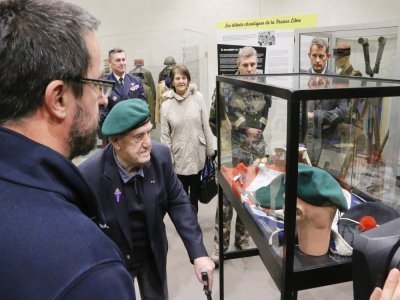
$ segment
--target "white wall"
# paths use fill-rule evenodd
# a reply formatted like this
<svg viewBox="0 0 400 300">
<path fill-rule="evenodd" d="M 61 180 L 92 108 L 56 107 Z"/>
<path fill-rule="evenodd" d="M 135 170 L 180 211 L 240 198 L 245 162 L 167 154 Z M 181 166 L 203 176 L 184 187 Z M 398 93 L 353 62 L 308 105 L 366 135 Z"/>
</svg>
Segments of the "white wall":
<svg viewBox="0 0 400 300">
<path fill-rule="evenodd" d="M 126 49 L 129 62 L 133 62 L 133 58 L 144 58 L 146 66 L 150 68 L 154 77 L 162 67 L 163 59 L 168 55 L 176 55 L 178 62 L 182 62 L 182 48 L 184 40 L 183 30 L 187 29 L 204 33 L 206 37 L 206 49 L 208 53 L 208 92 L 203 90 L 204 97 L 211 97 L 215 84 L 215 77 L 217 73 L 216 36 L 215 22 L 224 20 L 294 15 L 314 13 L 318 15 L 318 26 L 328 26 L 365 23 L 370 23 L 400 19 L 400 1 L 396 0 L 300 0 L 240 0 L 197 0 L 181 1 L 171 0 L 167 1 L 155 0 L 116 0 L 112 1 L 96 0 L 69 0 L 88 10 L 102 21 L 98 35 L 103 45 L 103 56 L 106 57 L 109 49 L 115 46 L 119 46 Z M 131 63 L 127 69 L 131 69 Z"/>
</svg>

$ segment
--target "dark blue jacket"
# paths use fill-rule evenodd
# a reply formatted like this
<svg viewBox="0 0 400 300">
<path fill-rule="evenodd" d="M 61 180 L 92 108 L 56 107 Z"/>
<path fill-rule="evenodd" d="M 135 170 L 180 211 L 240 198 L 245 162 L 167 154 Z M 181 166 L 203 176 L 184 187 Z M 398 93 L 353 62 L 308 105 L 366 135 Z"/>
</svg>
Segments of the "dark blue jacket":
<svg viewBox="0 0 400 300">
<path fill-rule="evenodd" d="M 0 127 L 0 221 L 0 299 L 97 299 L 135 299 L 134 289 L 130 275 L 125 269 L 119 250 L 112 241 L 103 234 L 95 222 L 102 224 L 105 218 L 98 214 L 94 196 L 77 168 L 63 156 L 51 149 L 10 130 Z"/>
<path fill-rule="evenodd" d="M 201 229 L 198 223 L 196 213 L 172 167 L 170 151 L 166 146 L 158 142 L 152 141 L 153 144 L 150 161 L 143 166 L 144 178 L 137 183 L 144 197 L 145 215 L 147 234 L 150 240 L 150 245 L 158 270 L 161 280 L 166 280 L 166 261 L 168 245 L 164 222 L 165 213 L 168 213 L 185 246 L 191 262 L 196 258 L 208 255 L 204 246 Z M 120 248 L 129 266 L 129 260 L 134 254 L 132 250 L 132 243 L 129 216 L 124 204 L 125 198 L 122 193 L 116 201 L 115 190 L 123 191 L 122 183 L 113 154 L 113 148 L 111 144 L 96 153 L 78 167 L 87 181 L 101 201 L 108 228 L 102 230 L 115 241 Z"/>
<path fill-rule="evenodd" d="M 100 120 L 102 124 L 109 111 L 118 103 L 121 101 L 129 99 L 138 98 L 143 100 L 147 102 L 147 96 L 144 89 L 143 85 L 139 77 L 131 75 L 125 73 L 123 87 L 116 78 L 112 72 L 103 79 L 108 80 L 115 81 L 115 85 L 110 96 L 108 98 L 108 104 L 107 108 L 102 108 Z"/>
</svg>

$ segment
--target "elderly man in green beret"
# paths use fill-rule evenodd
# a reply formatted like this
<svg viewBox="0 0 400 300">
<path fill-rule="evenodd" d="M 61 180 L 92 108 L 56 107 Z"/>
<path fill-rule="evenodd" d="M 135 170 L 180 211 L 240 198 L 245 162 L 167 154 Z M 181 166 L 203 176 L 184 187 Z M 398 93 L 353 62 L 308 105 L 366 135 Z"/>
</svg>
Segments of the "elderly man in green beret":
<svg viewBox="0 0 400 300">
<path fill-rule="evenodd" d="M 200 282 L 204 285 L 201 274 L 205 271 L 208 275 L 210 288 L 212 288 L 214 264 L 209 257 L 204 246 L 201 229 L 198 223 L 197 216 L 173 169 L 169 149 L 161 143 L 151 141 L 150 134 L 153 126 L 150 120 L 149 108 L 147 103 L 139 99 L 133 99 L 119 102 L 109 113 L 102 127 L 102 133 L 108 137 L 111 143 L 81 164 L 79 168 L 85 178 L 100 200 L 107 224 L 103 230 L 119 247 L 125 259 L 127 268 L 133 278 L 137 278 L 141 299 L 168 299 L 166 268 L 166 261 L 168 245 L 163 219 L 167 212 L 182 239 L 188 253 L 190 261 L 194 264 L 195 273 Z"/>
</svg>

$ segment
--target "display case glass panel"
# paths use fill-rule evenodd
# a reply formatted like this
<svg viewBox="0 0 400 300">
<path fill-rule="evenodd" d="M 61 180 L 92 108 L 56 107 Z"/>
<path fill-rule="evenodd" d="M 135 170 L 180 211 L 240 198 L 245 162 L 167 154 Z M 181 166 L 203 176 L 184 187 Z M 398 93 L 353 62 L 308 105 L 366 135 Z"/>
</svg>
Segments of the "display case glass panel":
<svg viewBox="0 0 400 300">
<path fill-rule="evenodd" d="M 399 170 L 399 146 L 398 125 L 392 115 L 399 111 L 400 101 L 400 81 L 354 77 L 330 76 L 307 74 L 281 74 L 277 75 L 217 76 L 219 179 L 223 192 L 233 204 L 252 236 L 260 252 L 260 256 L 281 291 L 302 289 L 351 280 L 351 253 L 344 249 L 337 251 L 331 247 L 321 255 L 306 254 L 299 249 L 295 232 L 299 230 L 296 223 L 298 167 L 299 163 L 311 165 L 328 172 L 341 185 L 347 208 L 364 201 L 380 201 L 393 207 L 400 203 Z M 335 218 L 332 222 L 334 229 L 339 213 L 337 204 Z M 311 280 L 318 272 L 328 276 Z M 347 269 L 347 275 L 339 274 Z"/>
<path fill-rule="evenodd" d="M 332 72 L 339 75 L 353 75 L 378 78 L 384 78 L 397 79 L 399 74 L 399 42 L 400 30 L 398 21 L 391 21 L 391 22 L 363 24 L 347 26 L 338 26 L 296 30 L 295 35 L 295 39 L 296 43 L 295 48 L 297 52 L 295 55 L 295 72 L 306 72 L 310 69 L 310 64 L 308 55 L 312 39 L 316 37 L 325 39 L 329 46 L 330 58 L 328 64 L 328 69 Z M 349 49 L 349 54 L 345 60 L 341 59 L 335 55 L 335 47 L 346 45 Z"/>
</svg>

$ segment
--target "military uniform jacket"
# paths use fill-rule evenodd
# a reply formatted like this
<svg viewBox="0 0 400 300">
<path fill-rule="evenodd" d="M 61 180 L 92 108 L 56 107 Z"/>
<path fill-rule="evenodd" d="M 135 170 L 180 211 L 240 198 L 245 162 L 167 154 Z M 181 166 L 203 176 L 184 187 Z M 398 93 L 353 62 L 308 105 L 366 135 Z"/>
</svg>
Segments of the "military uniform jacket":
<svg viewBox="0 0 400 300">
<path fill-rule="evenodd" d="M 271 107 L 271 101 L 270 97 L 261 93 L 238 87 L 234 87 L 233 89 L 228 88 L 223 90 L 225 102 L 227 105 L 227 112 L 232 128 L 232 140 L 235 144 L 243 140 L 248 128 L 255 128 L 263 130 L 267 124 L 269 108 Z"/>
<path fill-rule="evenodd" d="M 124 82 L 123 87 L 117 80 L 113 73 L 112 73 L 107 76 L 103 79 L 108 80 L 115 81 L 115 84 L 111 94 L 108 98 L 108 104 L 107 108 L 101 110 L 101 123 L 103 122 L 108 113 L 118 102 L 129 99 L 138 98 L 143 100 L 147 102 L 147 97 L 143 85 L 141 81 L 137 76 L 133 76 L 126 73 L 124 77 Z"/>
<path fill-rule="evenodd" d="M 93 194 L 77 168 L 67 159 L 51 149 L 10 130 L 0 127 L 0 212 L 1 225 L 0 230 L 0 299 L 41 299 L 135 299 L 134 289 L 130 275 L 126 270 L 119 250 L 101 231 L 96 224 L 104 224 L 104 219 L 98 212 L 98 207 Z"/>
<path fill-rule="evenodd" d="M 196 258 L 208 255 L 203 244 L 202 232 L 198 223 L 196 214 L 185 192 L 172 167 L 170 155 L 168 148 L 160 143 L 153 140 L 153 144 L 150 161 L 143 166 L 144 177 L 136 182 L 144 198 L 146 227 L 152 253 L 156 263 L 161 280 L 166 280 L 166 261 L 168 246 L 164 222 L 165 213 L 168 213 L 186 248 L 191 262 Z M 101 202 L 108 227 L 104 231 L 119 247 L 122 252 L 127 264 L 133 255 L 129 217 L 124 205 L 120 205 L 125 201 L 124 194 L 120 195 L 119 201 L 116 200 L 115 190 L 122 191 L 122 183 L 113 154 L 113 148 L 111 144 L 98 152 L 81 164 L 79 168 Z"/>
<path fill-rule="evenodd" d="M 351 64 L 346 70 L 342 70 L 339 75 L 350 76 L 362 76 L 362 74 L 359 70 L 355 70 Z"/>
<path fill-rule="evenodd" d="M 137 66 L 128 73 L 131 75 L 135 75 L 141 73 L 143 74 L 144 80 L 143 82 L 147 84 L 150 88 L 152 93 L 154 96 L 155 98 L 156 93 L 156 89 L 155 85 L 151 72 L 145 68 L 140 66 Z"/>
</svg>

